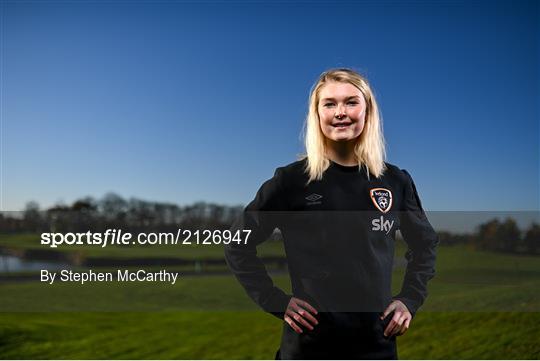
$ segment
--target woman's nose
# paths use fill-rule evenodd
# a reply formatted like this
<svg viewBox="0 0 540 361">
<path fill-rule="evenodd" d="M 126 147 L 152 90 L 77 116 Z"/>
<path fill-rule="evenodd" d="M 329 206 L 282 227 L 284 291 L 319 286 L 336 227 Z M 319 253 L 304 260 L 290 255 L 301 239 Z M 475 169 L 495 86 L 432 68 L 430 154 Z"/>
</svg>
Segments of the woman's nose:
<svg viewBox="0 0 540 361">
<path fill-rule="evenodd" d="M 338 118 L 341 118 L 345 116 L 345 107 L 338 105 L 335 116 Z"/>
</svg>

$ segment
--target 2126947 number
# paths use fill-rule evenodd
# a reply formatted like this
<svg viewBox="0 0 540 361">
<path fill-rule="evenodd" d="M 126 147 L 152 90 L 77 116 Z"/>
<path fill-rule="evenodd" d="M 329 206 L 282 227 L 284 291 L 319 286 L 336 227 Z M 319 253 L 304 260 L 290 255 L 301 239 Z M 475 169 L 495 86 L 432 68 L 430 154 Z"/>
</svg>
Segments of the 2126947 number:
<svg viewBox="0 0 540 361">
<path fill-rule="evenodd" d="M 215 244 L 229 244 L 233 242 L 240 244 L 247 244 L 248 239 L 251 232 L 248 228 L 243 230 L 238 230 L 234 233 L 229 230 L 212 230 L 197 230 L 193 232 L 190 230 L 183 230 L 181 235 L 185 236 L 182 244 L 186 245 L 201 244 L 208 244 L 206 245 Z M 242 237 L 245 236 L 245 239 Z"/>
</svg>

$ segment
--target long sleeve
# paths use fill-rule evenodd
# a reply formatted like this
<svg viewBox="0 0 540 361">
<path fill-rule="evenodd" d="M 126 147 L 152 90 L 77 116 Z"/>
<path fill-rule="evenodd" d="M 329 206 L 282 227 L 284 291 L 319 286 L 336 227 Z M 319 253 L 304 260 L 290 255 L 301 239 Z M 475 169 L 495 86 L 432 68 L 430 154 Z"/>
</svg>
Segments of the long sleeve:
<svg viewBox="0 0 540 361">
<path fill-rule="evenodd" d="M 258 191 L 254 200 L 248 204 L 244 211 L 231 228 L 233 233 L 239 230 L 252 230 L 246 245 L 233 242 L 225 246 L 225 258 L 228 265 L 249 296 L 264 310 L 281 319 L 292 296 L 286 294 L 279 288 L 274 285 L 262 261 L 257 255 L 257 246 L 268 239 L 278 224 L 276 211 L 283 210 L 282 173 L 281 169 L 277 168 L 274 177 L 264 183 Z"/>
<path fill-rule="evenodd" d="M 429 222 L 422 207 L 416 188 L 411 176 L 407 171 L 403 170 L 407 177 L 407 182 L 404 193 L 403 206 L 400 217 L 401 232 L 408 247 L 405 257 L 408 262 L 402 287 L 401 292 L 393 298 L 402 301 L 407 307 L 414 317 L 418 309 L 424 302 L 427 296 L 427 285 L 429 280 L 434 277 L 435 273 L 436 249 L 439 241 L 438 236 Z"/>
</svg>

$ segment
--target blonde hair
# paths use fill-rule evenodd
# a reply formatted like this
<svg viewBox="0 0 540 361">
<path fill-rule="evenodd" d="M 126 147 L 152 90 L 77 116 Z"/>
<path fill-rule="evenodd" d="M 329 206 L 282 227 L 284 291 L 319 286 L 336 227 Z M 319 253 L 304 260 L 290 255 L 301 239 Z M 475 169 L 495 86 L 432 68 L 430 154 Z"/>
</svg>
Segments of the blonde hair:
<svg viewBox="0 0 540 361">
<path fill-rule="evenodd" d="M 368 179 L 371 174 L 378 178 L 383 174 L 386 168 L 385 163 L 386 156 L 382 126 L 382 121 L 376 100 L 367 80 L 357 72 L 351 69 L 342 68 L 328 70 L 322 73 L 310 91 L 309 104 L 309 110 L 304 125 L 304 138 L 306 154 L 300 156 L 300 160 L 307 158 L 305 172 L 309 175 L 308 184 L 312 181 L 322 179 L 323 173 L 330 165 L 330 161 L 326 156 L 326 146 L 325 137 L 321 130 L 318 109 L 318 105 L 321 88 L 328 82 L 336 82 L 349 83 L 358 88 L 363 95 L 366 105 L 364 128 L 355 145 L 354 151 L 360 167 L 365 164 Z"/>
</svg>

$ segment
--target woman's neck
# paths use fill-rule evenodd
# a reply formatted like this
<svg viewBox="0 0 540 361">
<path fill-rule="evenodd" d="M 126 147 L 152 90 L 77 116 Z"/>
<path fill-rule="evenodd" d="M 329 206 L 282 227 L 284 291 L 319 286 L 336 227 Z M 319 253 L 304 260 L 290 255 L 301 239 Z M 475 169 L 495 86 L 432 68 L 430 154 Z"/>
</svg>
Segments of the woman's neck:
<svg viewBox="0 0 540 361">
<path fill-rule="evenodd" d="M 353 141 L 343 142 L 337 142 L 330 140 L 327 144 L 327 148 L 326 153 L 328 158 L 336 163 L 341 165 L 348 166 L 358 165 L 358 161 L 356 155 L 354 151 L 355 144 Z"/>
</svg>

